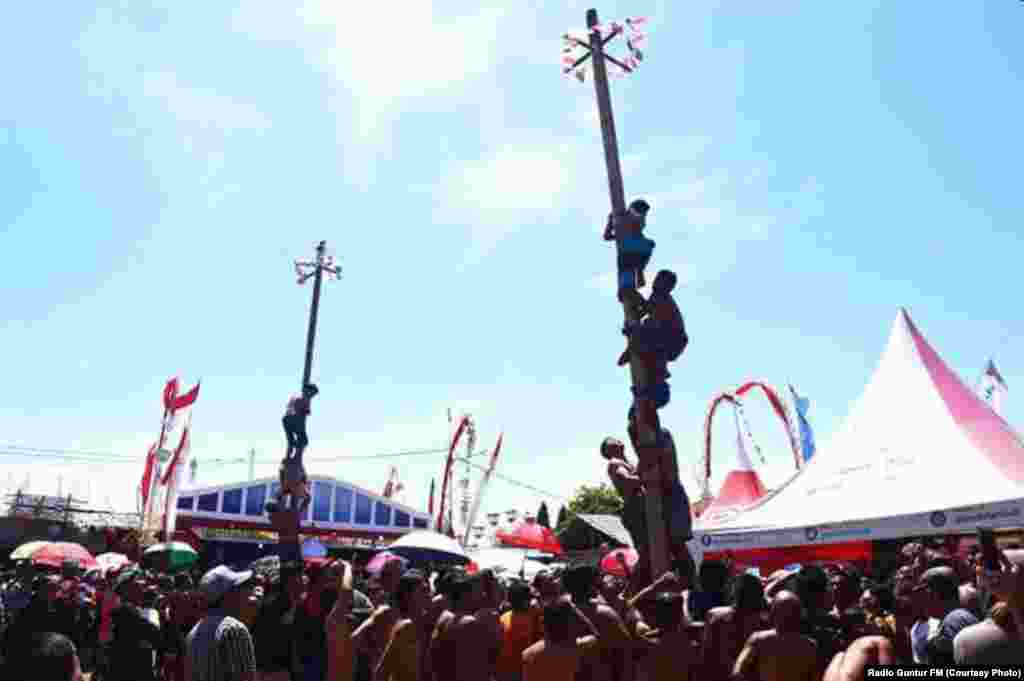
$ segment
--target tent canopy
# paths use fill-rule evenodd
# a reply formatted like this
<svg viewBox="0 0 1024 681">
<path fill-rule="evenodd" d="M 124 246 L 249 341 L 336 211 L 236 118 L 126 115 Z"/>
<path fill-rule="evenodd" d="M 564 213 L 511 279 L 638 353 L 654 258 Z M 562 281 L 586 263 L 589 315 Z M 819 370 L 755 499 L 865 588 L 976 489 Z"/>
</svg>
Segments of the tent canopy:
<svg viewBox="0 0 1024 681">
<path fill-rule="evenodd" d="M 871 540 L 938 533 L 969 532 L 980 526 L 1019 526 L 1024 520 L 1024 444 L 1007 422 L 994 412 L 947 366 L 920 333 L 904 309 L 899 310 L 888 345 L 871 380 L 831 442 L 785 484 L 739 514 L 707 530 L 696 529 L 697 540 L 705 551 Z"/>
</svg>

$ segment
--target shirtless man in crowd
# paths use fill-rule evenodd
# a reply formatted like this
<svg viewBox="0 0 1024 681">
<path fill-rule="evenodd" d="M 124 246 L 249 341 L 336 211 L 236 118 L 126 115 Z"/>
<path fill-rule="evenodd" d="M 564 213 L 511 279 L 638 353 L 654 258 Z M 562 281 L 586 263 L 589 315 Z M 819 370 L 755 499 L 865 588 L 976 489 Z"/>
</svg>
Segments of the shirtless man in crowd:
<svg viewBox="0 0 1024 681">
<path fill-rule="evenodd" d="M 596 598 L 599 574 L 594 566 L 580 565 L 568 570 L 563 577 L 563 584 L 574 605 L 584 617 L 592 623 L 598 634 L 598 647 L 594 656 L 584 659 L 581 671 L 577 678 L 583 681 L 633 681 L 633 653 L 631 641 L 621 618 L 613 609 Z M 577 637 L 589 633 L 581 629 L 574 632 Z"/>
<path fill-rule="evenodd" d="M 430 644 L 430 659 L 434 681 L 490 681 L 495 666 L 499 643 L 490 624 L 478 616 L 479 606 L 483 600 L 484 593 L 482 581 L 478 575 L 462 577 L 452 585 L 451 598 L 453 610 L 450 617 L 446 612 L 439 621 Z"/>
<path fill-rule="evenodd" d="M 355 650 L 365 656 L 371 670 L 376 669 L 393 630 L 399 619 L 399 612 L 390 604 L 406 565 L 405 561 L 397 558 L 386 562 L 377 575 L 381 592 L 380 602 L 384 603 L 377 608 L 368 619 L 361 624 L 352 635 L 352 642 Z"/>
<path fill-rule="evenodd" d="M 598 648 L 598 638 L 595 626 L 566 598 L 561 598 L 544 607 L 543 615 L 546 623 L 543 639 L 527 648 L 522 654 L 523 666 L 523 681 L 576 681 L 584 656 Z M 587 632 L 582 636 L 573 635 L 580 630 Z"/>
<path fill-rule="evenodd" d="M 801 634 L 801 602 L 793 592 L 780 591 L 773 600 L 771 606 L 771 619 L 774 629 L 757 632 L 749 637 L 735 664 L 733 671 L 733 681 L 818 681 L 817 646 L 813 640 Z"/>
<path fill-rule="evenodd" d="M 656 593 L 650 612 L 650 622 L 640 622 L 637 627 L 637 644 L 643 655 L 638 664 L 637 681 L 689 681 L 697 678 L 698 663 L 686 625 L 682 594 L 676 591 Z"/>
<path fill-rule="evenodd" d="M 823 681 L 860 681 L 865 678 L 867 665 L 895 665 L 897 661 L 892 643 L 886 638 L 882 636 L 866 636 L 858 639 L 851 644 L 847 650 L 836 655 L 826 672 Z"/>
<path fill-rule="evenodd" d="M 758 578 L 747 573 L 736 578 L 732 605 L 713 608 L 706 614 L 702 651 L 704 672 L 708 681 L 727 681 L 731 676 L 734 662 L 739 655 L 745 643 L 753 633 L 763 629 L 764 613 L 766 606 L 762 585 Z"/>
</svg>

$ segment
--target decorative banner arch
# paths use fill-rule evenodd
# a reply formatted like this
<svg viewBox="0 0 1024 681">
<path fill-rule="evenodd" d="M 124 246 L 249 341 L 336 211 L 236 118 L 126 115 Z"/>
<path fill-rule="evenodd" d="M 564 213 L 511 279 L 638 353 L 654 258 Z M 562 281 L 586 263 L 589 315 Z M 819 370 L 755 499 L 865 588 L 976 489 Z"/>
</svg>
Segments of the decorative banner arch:
<svg viewBox="0 0 1024 681">
<path fill-rule="evenodd" d="M 733 393 L 721 393 L 712 400 L 709 406 L 704 425 L 704 477 L 702 493 L 708 498 L 711 494 L 710 486 L 712 451 L 712 425 L 714 416 L 717 409 L 723 402 L 727 402 L 737 409 L 741 404 L 739 399 L 757 387 L 766 397 L 783 424 L 793 453 L 796 466 L 799 470 L 802 461 L 798 445 L 795 439 L 788 412 L 784 403 L 770 386 L 758 381 L 751 381 L 742 385 Z"/>
<path fill-rule="evenodd" d="M 785 404 L 771 387 L 761 382 L 753 381 L 742 385 L 734 394 L 740 398 L 753 389 L 758 388 L 764 393 L 778 417 L 782 420 L 793 455 L 796 468 L 800 468 L 802 464 L 802 458 L 798 444 L 794 436 L 793 428 Z"/>
</svg>

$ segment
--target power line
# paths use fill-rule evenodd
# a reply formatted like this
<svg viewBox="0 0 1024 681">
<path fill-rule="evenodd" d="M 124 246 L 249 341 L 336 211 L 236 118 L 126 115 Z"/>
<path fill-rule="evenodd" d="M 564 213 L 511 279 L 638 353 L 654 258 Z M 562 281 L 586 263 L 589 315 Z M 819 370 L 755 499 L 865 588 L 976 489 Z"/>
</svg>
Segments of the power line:
<svg viewBox="0 0 1024 681">
<path fill-rule="evenodd" d="M 493 471 L 492 476 L 508 484 L 530 490 L 541 495 L 563 501 L 569 501 L 569 499 L 559 494 L 553 493 L 549 491 L 543 490 L 526 483 L 516 480 Z M 483 466 L 471 463 L 471 466 L 481 471 L 488 470 Z"/>
<path fill-rule="evenodd" d="M 1 445 L 0 456 L 14 456 L 37 460 L 55 459 L 77 461 L 85 463 L 128 463 L 137 464 L 145 458 L 119 454 L 48 448 L 27 447 L 18 445 Z M 320 457 L 307 459 L 308 462 L 334 462 L 339 461 L 385 459 L 438 454 L 447 452 L 448 448 L 438 448 L 434 449 L 422 449 L 364 455 L 344 455 L 329 457 Z M 197 458 L 204 463 L 247 463 L 249 459 L 225 459 L 221 458 L 207 459 L 197 455 Z M 281 460 L 257 460 L 258 464 L 278 464 Z"/>
</svg>

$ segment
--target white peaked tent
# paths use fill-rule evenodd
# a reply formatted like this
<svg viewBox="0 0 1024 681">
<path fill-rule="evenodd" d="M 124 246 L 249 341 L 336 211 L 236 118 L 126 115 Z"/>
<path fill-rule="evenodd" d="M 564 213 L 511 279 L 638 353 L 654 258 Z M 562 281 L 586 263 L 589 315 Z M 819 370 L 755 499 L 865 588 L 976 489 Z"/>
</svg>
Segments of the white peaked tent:
<svg viewBox="0 0 1024 681">
<path fill-rule="evenodd" d="M 972 532 L 978 527 L 1019 527 L 1024 525 L 1024 446 L 1020 436 L 947 366 L 916 328 L 904 309 L 900 310 L 883 356 L 871 380 L 831 442 L 785 484 L 735 516 L 707 530 L 695 529 L 697 552 L 831 544 L 922 535 Z"/>
</svg>

